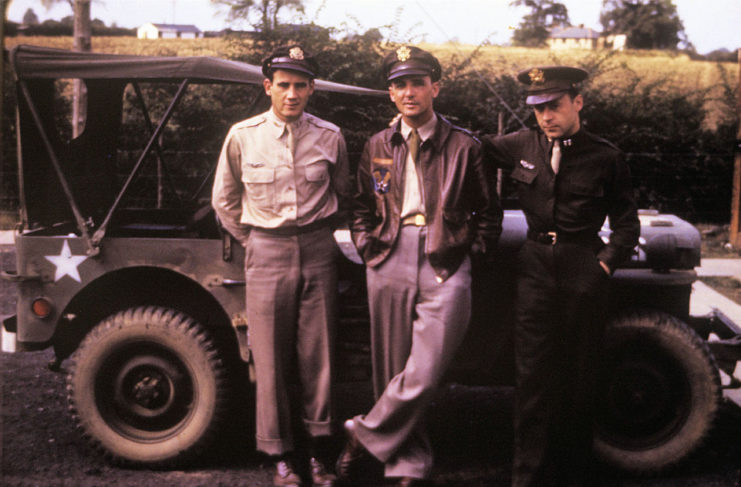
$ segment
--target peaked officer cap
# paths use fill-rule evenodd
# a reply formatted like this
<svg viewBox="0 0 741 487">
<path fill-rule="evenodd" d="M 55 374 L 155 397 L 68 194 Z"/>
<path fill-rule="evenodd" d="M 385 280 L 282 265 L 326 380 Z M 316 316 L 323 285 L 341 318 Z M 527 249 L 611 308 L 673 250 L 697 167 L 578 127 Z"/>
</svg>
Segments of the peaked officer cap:
<svg viewBox="0 0 741 487">
<path fill-rule="evenodd" d="M 529 105 L 535 105 L 545 103 L 558 98 L 582 81 L 588 77 L 588 72 L 580 68 L 565 66 L 544 66 L 540 67 L 535 67 L 519 72 L 516 79 L 528 86 L 526 103 Z"/>
<path fill-rule="evenodd" d="M 308 53 L 298 44 L 279 47 L 263 60 L 262 67 L 262 72 L 266 77 L 270 77 L 270 72 L 279 69 L 295 71 L 306 75 L 313 79 L 317 77 L 318 65 L 313 57 Z"/>
</svg>

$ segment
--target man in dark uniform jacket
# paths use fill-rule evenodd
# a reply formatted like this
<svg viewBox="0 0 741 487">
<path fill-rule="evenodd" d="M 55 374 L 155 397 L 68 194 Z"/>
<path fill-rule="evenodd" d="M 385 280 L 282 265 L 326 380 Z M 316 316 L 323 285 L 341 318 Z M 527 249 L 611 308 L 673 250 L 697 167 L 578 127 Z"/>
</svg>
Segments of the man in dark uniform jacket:
<svg viewBox="0 0 741 487">
<path fill-rule="evenodd" d="M 632 193 L 629 170 L 621 152 L 609 142 L 587 132 L 581 127 L 580 114 L 584 101 L 575 86 L 587 77 L 586 71 L 574 67 L 551 66 L 534 68 L 518 73 L 518 80 L 529 86 L 526 103 L 532 106 L 539 126 L 503 136 L 487 136 L 484 141 L 487 158 L 509 172 L 517 187 L 519 202 L 528 223 L 527 239 L 520 252 L 517 286 L 515 345 L 517 384 L 515 396 L 515 442 L 512 486 L 543 486 L 593 485 L 598 482 L 591 469 L 593 382 L 605 321 L 609 277 L 618 265 L 630 257 L 639 237 L 640 226 Z M 607 244 L 597 235 L 607 216 L 612 232 Z"/>
<path fill-rule="evenodd" d="M 469 133 L 455 126 L 434 111 L 432 102 L 439 92 L 440 66 L 434 55 L 415 47 L 403 46 L 384 58 L 384 74 L 389 83 L 389 94 L 402 118 L 391 127 L 376 134 L 366 144 L 358 169 L 356 207 L 353 212 L 352 234 L 354 242 L 366 264 L 371 327 L 374 390 L 377 401 L 367 414 L 358 416 L 344 423 L 349 439 L 337 463 L 337 475 L 343 480 L 350 478 L 356 461 L 366 452 L 385 464 L 385 476 L 397 479 L 398 486 L 410 486 L 427 477 L 432 469 L 432 449 L 423 422 L 424 415 L 442 376 L 465 335 L 471 311 L 471 261 L 469 253 L 475 241 L 482 252 L 492 251 L 501 231 L 501 211 L 484 170 L 480 142 Z"/>
</svg>

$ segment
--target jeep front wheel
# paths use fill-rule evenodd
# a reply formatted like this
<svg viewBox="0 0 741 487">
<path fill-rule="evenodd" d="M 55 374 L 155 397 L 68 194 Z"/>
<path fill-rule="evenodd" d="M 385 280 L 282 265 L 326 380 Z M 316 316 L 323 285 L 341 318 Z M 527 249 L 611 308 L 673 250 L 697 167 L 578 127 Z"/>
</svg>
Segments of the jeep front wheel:
<svg viewBox="0 0 741 487">
<path fill-rule="evenodd" d="M 680 462 L 697 449 L 709 433 L 718 411 L 721 396 L 718 372 L 712 356 L 703 340 L 685 323 L 666 313 L 649 311 L 639 311 L 616 318 L 607 329 L 604 354 L 604 369 L 597 386 L 597 419 L 595 445 L 596 453 L 612 466 L 635 473 L 656 473 Z"/>
<path fill-rule="evenodd" d="M 73 363 L 67 378 L 68 403 L 75 421 L 91 444 L 116 462 L 150 467 L 178 465 L 202 451 L 214 438 L 225 415 L 228 395 L 225 367 L 212 338 L 200 324 L 180 312 L 160 307 L 139 307 L 120 312 L 104 320 L 89 333 L 73 356 Z"/>
</svg>

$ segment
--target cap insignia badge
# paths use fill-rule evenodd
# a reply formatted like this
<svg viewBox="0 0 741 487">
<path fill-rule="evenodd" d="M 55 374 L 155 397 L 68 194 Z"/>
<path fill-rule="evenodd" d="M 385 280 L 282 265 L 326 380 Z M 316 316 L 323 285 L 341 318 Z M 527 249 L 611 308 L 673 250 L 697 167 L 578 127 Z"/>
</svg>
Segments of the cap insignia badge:
<svg viewBox="0 0 741 487">
<path fill-rule="evenodd" d="M 289 56 L 291 59 L 298 60 L 304 60 L 304 53 L 303 51 L 300 47 L 297 46 L 293 47 L 289 50 Z"/>
<path fill-rule="evenodd" d="M 411 55 L 411 51 L 408 46 L 403 46 L 398 49 L 397 49 L 396 53 L 398 61 L 403 62 L 409 59 Z"/>
<path fill-rule="evenodd" d="M 543 71 L 537 68 L 533 68 L 528 74 L 532 84 L 541 84 L 545 82 L 545 76 Z"/>
</svg>

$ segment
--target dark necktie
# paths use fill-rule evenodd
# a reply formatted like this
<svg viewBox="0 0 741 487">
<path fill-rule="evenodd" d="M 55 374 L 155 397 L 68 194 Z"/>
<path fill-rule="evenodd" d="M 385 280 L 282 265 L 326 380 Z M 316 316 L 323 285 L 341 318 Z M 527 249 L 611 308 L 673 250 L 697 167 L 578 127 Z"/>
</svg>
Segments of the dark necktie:
<svg viewBox="0 0 741 487">
<path fill-rule="evenodd" d="M 420 137 L 418 133 L 417 129 L 413 129 L 409 138 L 409 148 L 412 159 L 412 161 L 416 163 L 418 160 L 419 151 L 420 147 Z"/>
</svg>

